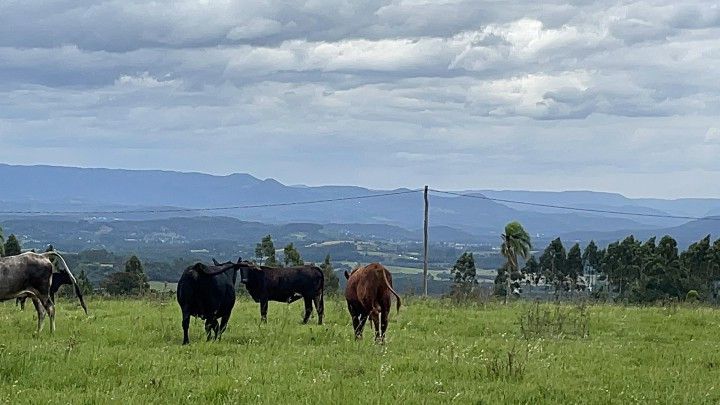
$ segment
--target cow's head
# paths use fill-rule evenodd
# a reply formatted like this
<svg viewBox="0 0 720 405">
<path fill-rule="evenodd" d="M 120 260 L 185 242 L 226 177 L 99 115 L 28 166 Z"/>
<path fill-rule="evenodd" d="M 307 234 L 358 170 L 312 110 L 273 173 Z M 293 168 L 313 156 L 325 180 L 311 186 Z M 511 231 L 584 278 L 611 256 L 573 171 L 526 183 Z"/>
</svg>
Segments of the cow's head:
<svg viewBox="0 0 720 405">
<path fill-rule="evenodd" d="M 250 262 L 241 262 L 243 263 L 238 262 L 238 266 L 240 273 L 240 280 L 242 284 L 247 284 L 250 278 L 251 273 L 261 271 L 254 263 Z"/>
</svg>

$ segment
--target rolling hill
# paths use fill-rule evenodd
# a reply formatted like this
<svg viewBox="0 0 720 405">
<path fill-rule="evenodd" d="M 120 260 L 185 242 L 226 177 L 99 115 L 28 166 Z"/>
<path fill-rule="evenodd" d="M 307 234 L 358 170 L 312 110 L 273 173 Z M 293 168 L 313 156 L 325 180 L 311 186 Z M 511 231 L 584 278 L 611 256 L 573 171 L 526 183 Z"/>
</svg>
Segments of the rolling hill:
<svg viewBox="0 0 720 405">
<path fill-rule="evenodd" d="M 0 178 L 4 179 L 0 194 L 0 211 L 77 211 L 59 217 L 70 220 L 111 221 L 158 221 L 175 217 L 222 216 L 237 218 L 245 223 L 255 223 L 267 233 L 267 225 L 276 226 L 291 223 L 321 224 L 331 229 L 335 223 L 364 236 L 376 234 L 388 239 L 417 239 L 422 228 L 423 202 L 421 192 L 356 200 L 347 200 L 316 204 L 261 207 L 269 203 L 287 203 L 375 195 L 388 192 L 353 186 L 287 186 L 273 179 L 259 179 L 247 174 L 234 174 L 225 176 L 152 170 L 97 169 L 45 166 L 17 166 L 0 164 Z M 654 233 L 653 229 L 669 229 L 682 226 L 685 221 L 606 214 L 562 211 L 555 209 L 513 204 L 504 204 L 486 199 L 433 194 L 430 200 L 430 219 L 435 237 L 445 241 L 463 242 L 472 239 L 478 242 L 496 242 L 503 225 L 512 220 L 520 220 L 535 238 L 545 239 L 558 235 L 607 235 L 615 233 L 640 232 Z M 506 191 L 483 190 L 472 192 L 475 196 L 598 209 L 627 210 L 641 213 L 666 214 L 707 212 L 720 207 L 720 199 L 676 200 L 630 199 L 618 194 L 583 191 L 560 192 Z M 199 208 L 235 206 L 260 205 L 254 208 L 196 212 L 165 213 L 83 214 L 88 211 L 168 208 L 172 207 Z M 0 214 L 3 221 L 28 215 Z M 225 232 L 222 224 L 216 232 Z M 241 231 L 233 230 L 235 238 Z"/>
</svg>

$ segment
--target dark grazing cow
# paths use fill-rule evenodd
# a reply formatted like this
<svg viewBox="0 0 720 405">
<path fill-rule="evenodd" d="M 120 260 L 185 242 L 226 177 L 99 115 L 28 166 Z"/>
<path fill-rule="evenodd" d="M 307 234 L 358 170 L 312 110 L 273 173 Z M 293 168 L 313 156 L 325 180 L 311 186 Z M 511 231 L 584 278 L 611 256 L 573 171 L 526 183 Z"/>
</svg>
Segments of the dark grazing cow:
<svg viewBox="0 0 720 405">
<path fill-rule="evenodd" d="M 260 303 L 261 321 L 267 322 L 268 301 L 274 301 L 290 303 L 300 299 L 304 299 L 305 309 L 303 324 L 307 323 L 312 313 L 314 303 L 318 316 L 318 323 L 322 326 L 324 311 L 324 276 L 320 267 L 309 265 L 281 268 L 275 268 L 257 265 L 253 263 L 243 262 L 240 266 L 241 281 L 245 286 L 254 301 Z"/>
<path fill-rule="evenodd" d="M 391 294 L 397 298 L 397 311 L 399 312 L 402 300 L 392 287 L 392 275 L 385 267 L 378 263 L 373 263 L 366 266 L 357 268 L 350 274 L 346 271 L 344 276 L 348 279 L 345 294 L 355 333 L 356 339 L 361 338 L 366 321 L 370 317 L 374 325 L 376 342 L 384 342 L 385 334 L 387 329 L 391 304 Z"/>
<path fill-rule="evenodd" d="M 62 256 L 54 251 L 42 253 L 27 252 L 19 255 L 0 258 L 0 301 L 16 298 L 31 298 L 36 309 L 38 317 L 37 332 L 42 331 L 45 314 L 49 315 L 51 324 L 51 331 L 55 332 L 55 307 L 50 295 L 53 276 L 53 265 L 50 257 L 56 257 L 62 265 L 61 271 L 70 279 L 83 309 L 87 315 L 87 308 L 76 280 Z"/>
<path fill-rule="evenodd" d="M 229 262 L 212 266 L 207 266 L 201 263 L 188 267 L 183 273 L 177 285 L 177 300 L 182 312 L 183 344 L 189 344 L 189 329 L 190 317 L 194 316 L 205 320 L 205 331 L 209 341 L 214 333 L 214 339 L 220 339 L 227 326 L 228 321 L 235 303 L 235 285 L 237 273 L 241 259 L 238 259 L 238 263 Z M 218 319 L 222 320 L 218 326 Z"/>
<path fill-rule="evenodd" d="M 55 272 L 52 276 L 51 282 L 50 293 L 49 293 L 52 301 L 55 302 L 55 295 L 60 288 L 64 285 L 73 285 L 72 281 L 67 273 L 61 272 Z M 20 305 L 21 310 L 24 310 L 25 302 L 27 297 L 20 297 L 16 299 L 16 305 Z"/>
</svg>

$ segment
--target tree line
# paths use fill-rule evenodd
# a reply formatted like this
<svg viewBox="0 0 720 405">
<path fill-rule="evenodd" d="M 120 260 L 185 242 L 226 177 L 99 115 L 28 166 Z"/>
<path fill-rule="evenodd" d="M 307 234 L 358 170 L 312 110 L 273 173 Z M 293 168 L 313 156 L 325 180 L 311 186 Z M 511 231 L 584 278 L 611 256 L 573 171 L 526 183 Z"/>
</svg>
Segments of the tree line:
<svg viewBox="0 0 720 405">
<path fill-rule="evenodd" d="M 504 297 L 506 301 L 512 295 L 522 296 L 524 292 L 540 285 L 548 289 L 557 297 L 563 294 L 585 291 L 597 298 L 608 298 L 639 303 L 645 303 L 671 299 L 683 300 L 688 299 L 717 300 L 720 287 L 720 238 L 712 242 L 710 234 L 683 250 L 679 249 L 677 241 L 669 235 L 664 236 L 658 241 L 655 236 L 643 242 L 632 235 L 612 243 L 601 250 L 593 240 L 583 249 L 578 242 L 566 249 L 560 237 L 552 240 L 539 256 L 530 253 L 532 247 L 529 235 L 518 222 L 510 222 L 502 235 L 501 255 L 507 260 L 497 271 L 494 287 L 495 294 Z M 472 253 L 466 251 L 457 261 L 451 272 L 454 276 L 453 293 L 467 293 L 477 284 L 475 267 Z M 521 267 L 518 258 L 525 260 Z"/>
</svg>

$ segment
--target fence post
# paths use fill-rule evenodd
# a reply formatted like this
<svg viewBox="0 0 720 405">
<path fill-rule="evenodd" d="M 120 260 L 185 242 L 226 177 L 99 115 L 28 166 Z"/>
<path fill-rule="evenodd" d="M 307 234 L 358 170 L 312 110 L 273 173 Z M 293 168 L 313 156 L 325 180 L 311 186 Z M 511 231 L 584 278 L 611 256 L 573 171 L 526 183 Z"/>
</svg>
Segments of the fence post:
<svg viewBox="0 0 720 405">
<path fill-rule="evenodd" d="M 423 274 L 423 287 L 424 295 L 427 296 L 428 294 L 428 215 L 429 208 L 428 193 L 428 186 L 426 185 L 424 189 L 424 251 Z"/>
</svg>

